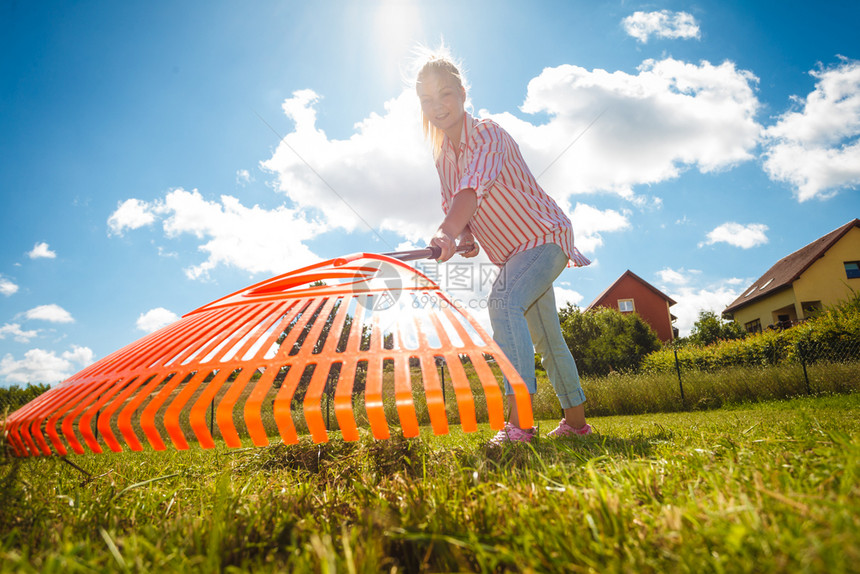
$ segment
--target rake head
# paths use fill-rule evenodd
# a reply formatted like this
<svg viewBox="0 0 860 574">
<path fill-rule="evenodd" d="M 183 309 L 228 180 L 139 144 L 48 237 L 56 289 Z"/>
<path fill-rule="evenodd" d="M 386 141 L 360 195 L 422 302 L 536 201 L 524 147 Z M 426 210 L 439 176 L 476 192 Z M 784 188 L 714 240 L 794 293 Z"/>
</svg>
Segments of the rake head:
<svg viewBox="0 0 860 574">
<path fill-rule="evenodd" d="M 485 405 L 490 427 L 500 430 L 504 425 L 503 399 L 496 372 L 506 375 L 513 388 L 522 427 L 529 428 L 533 423 L 527 388 L 506 357 L 478 323 L 455 304 L 430 278 L 393 256 L 362 253 L 325 261 L 266 280 L 192 311 L 179 320 L 103 358 L 12 413 L 2 427 L 17 457 L 75 453 L 113 451 L 144 449 L 142 438 L 156 451 L 168 448 L 187 449 L 194 439 L 204 448 L 214 448 L 215 426 L 228 447 L 242 447 L 240 434 L 248 435 L 255 446 L 266 446 L 275 434 L 286 444 L 298 443 L 297 420 L 303 420 L 315 443 L 329 440 L 322 402 L 333 406 L 337 425 L 345 441 L 359 440 L 358 426 L 366 421 L 375 439 L 387 439 L 395 416 L 405 437 L 419 435 L 416 395 L 436 435 L 447 434 L 449 423 L 439 365 L 447 365 L 462 430 L 477 431 L 476 407 Z M 473 371 L 480 384 L 471 385 L 466 371 Z M 354 411 L 363 401 L 364 413 Z"/>
</svg>

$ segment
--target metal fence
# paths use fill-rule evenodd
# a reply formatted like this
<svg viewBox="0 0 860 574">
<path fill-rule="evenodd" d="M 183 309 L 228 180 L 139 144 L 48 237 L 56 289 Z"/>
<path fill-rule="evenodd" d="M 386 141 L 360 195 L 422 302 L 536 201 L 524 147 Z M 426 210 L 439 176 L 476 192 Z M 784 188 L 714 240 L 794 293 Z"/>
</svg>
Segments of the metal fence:
<svg viewBox="0 0 860 574">
<path fill-rule="evenodd" d="M 763 369 L 779 369 L 784 374 L 786 383 L 790 383 L 795 378 L 800 379 L 807 394 L 829 389 L 816 388 L 816 384 L 829 376 L 845 379 L 846 373 L 844 367 L 849 367 L 847 383 L 860 382 L 860 373 L 855 381 L 850 378 L 855 371 L 854 367 L 860 369 L 860 339 L 848 336 L 843 338 L 820 341 L 801 339 L 788 344 L 774 345 L 747 361 L 738 361 L 738 364 L 726 365 L 725 368 L 738 367 L 757 367 Z M 679 392 L 682 402 L 686 401 L 684 389 L 684 382 L 691 372 L 698 372 L 698 369 L 683 366 L 676 349 L 674 353 Z"/>
<path fill-rule="evenodd" d="M 727 404 L 741 404 L 823 394 L 842 394 L 860 391 L 860 336 L 844 334 L 821 341 L 758 341 L 755 345 L 707 347 L 703 349 L 686 347 L 677 348 L 677 359 L 673 360 L 674 350 L 666 349 L 645 368 L 603 376 L 583 375 L 582 383 L 587 400 L 585 405 L 587 416 L 633 415 L 651 413 L 714 409 Z M 538 389 L 535 398 L 535 417 L 541 419 L 558 416 L 560 406 L 547 376 L 539 374 Z"/>
</svg>

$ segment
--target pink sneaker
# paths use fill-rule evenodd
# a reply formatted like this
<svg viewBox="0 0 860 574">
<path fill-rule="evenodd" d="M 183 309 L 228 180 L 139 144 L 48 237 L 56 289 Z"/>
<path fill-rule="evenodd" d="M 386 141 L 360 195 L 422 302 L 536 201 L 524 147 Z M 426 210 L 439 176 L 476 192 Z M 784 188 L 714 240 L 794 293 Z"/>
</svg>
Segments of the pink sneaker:
<svg viewBox="0 0 860 574">
<path fill-rule="evenodd" d="M 530 429 L 524 430 L 510 423 L 506 423 L 504 429 L 498 432 L 489 442 L 489 444 L 496 445 L 501 445 L 506 443 L 521 442 L 529 443 L 536 434 L 536 430 L 534 427 Z"/>
<path fill-rule="evenodd" d="M 547 437 L 562 437 L 581 436 L 592 435 L 592 427 L 588 424 L 578 429 L 574 428 L 567 423 L 565 419 L 562 419 L 556 429 L 548 433 Z"/>
</svg>

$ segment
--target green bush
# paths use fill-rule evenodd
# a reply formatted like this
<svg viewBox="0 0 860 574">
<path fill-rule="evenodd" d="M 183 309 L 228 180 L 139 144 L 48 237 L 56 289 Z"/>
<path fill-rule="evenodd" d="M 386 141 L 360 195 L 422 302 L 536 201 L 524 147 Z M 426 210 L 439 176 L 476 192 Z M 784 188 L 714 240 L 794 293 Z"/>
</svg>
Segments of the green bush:
<svg viewBox="0 0 860 574">
<path fill-rule="evenodd" d="M 641 359 L 661 347 L 661 343 L 652 328 L 637 313 L 622 313 L 617 310 L 608 308 L 598 308 L 583 312 L 569 304 L 559 312 L 562 331 L 567 344 L 576 362 L 580 375 L 606 375 L 613 372 L 638 370 Z"/>
<path fill-rule="evenodd" d="M 822 360 L 839 361 L 860 359 L 860 295 L 855 295 L 852 299 L 832 308 L 792 328 L 780 331 L 771 330 L 741 339 L 724 340 L 705 346 L 691 344 L 675 349 L 665 348 L 652 353 L 643 358 L 640 368 L 645 372 L 665 372 L 675 369 L 675 350 L 682 370 L 712 371 L 728 367 L 752 367 L 776 365 L 786 362 L 807 364 Z"/>
</svg>

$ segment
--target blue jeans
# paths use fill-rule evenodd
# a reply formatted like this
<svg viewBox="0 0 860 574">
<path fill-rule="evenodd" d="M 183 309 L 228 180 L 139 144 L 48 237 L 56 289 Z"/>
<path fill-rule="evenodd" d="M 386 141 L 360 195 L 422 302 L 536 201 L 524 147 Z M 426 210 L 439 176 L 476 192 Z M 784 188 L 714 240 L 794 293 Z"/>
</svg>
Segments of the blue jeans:
<svg viewBox="0 0 860 574">
<path fill-rule="evenodd" d="M 552 284 L 566 266 L 568 258 L 559 245 L 547 244 L 514 255 L 507 261 L 493 285 L 488 300 L 488 307 L 494 339 L 522 377 L 531 395 L 536 392 L 536 379 L 534 365 L 534 351 L 538 352 L 563 409 L 580 405 L 586 401 L 581 385 L 576 364 L 562 335 Z M 508 396 L 514 394 L 509 382 L 505 379 L 505 391 Z"/>
</svg>

